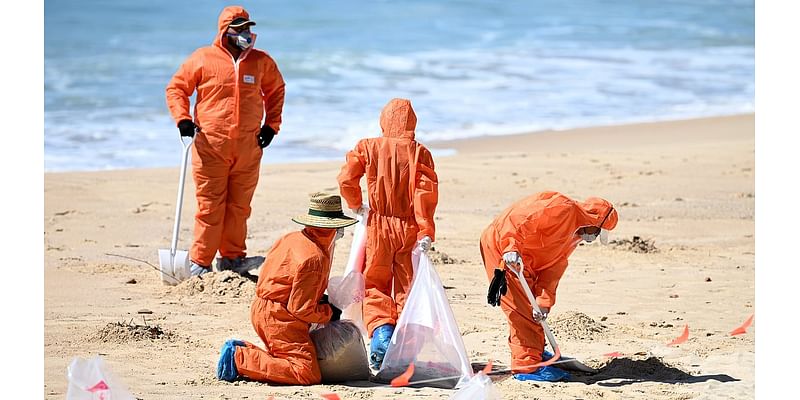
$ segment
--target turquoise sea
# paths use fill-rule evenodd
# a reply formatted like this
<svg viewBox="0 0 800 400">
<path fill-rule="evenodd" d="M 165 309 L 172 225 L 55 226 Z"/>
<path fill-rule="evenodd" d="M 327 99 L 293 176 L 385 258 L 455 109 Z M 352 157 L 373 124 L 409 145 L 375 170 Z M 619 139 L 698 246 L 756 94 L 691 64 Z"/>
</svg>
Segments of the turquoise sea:
<svg viewBox="0 0 800 400">
<path fill-rule="evenodd" d="M 379 135 L 378 118 L 381 108 L 392 97 L 410 98 L 418 115 L 418 140 L 427 141 L 540 130 L 752 112 L 754 108 L 754 1 L 731 0 L 479 1 L 475 0 L 339 1 L 241 1 L 256 22 L 257 48 L 268 51 L 276 60 L 287 83 L 282 133 L 264 155 L 264 163 L 338 159 L 360 138 Z M 45 171 L 61 171 L 173 166 L 180 163 L 178 132 L 165 106 L 164 89 L 172 74 L 194 49 L 212 43 L 218 14 L 229 3 L 208 0 L 180 1 L 139 0 L 135 1 L 45 0 Z"/>
</svg>

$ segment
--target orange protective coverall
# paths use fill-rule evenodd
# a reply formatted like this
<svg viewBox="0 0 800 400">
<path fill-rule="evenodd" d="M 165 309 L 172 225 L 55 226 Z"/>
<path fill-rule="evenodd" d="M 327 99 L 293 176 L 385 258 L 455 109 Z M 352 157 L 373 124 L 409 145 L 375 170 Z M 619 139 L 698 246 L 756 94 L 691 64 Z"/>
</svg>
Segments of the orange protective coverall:
<svg viewBox="0 0 800 400">
<path fill-rule="evenodd" d="M 234 358 L 238 374 L 253 380 L 274 383 L 300 385 L 318 384 L 322 381 L 315 348 L 309 333 L 310 323 L 328 323 L 333 313 L 328 304 L 319 304 L 323 294 L 327 287 L 331 265 L 331 251 L 336 230 L 308 227 L 301 231 L 290 233 L 277 240 L 267 256 L 258 280 L 255 299 L 251 307 L 251 319 L 254 329 L 265 344 L 266 351 L 246 341 L 246 347 L 237 347 Z"/>
<path fill-rule="evenodd" d="M 201 130 L 195 137 L 192 153 L 193 176 L 195 183 L 198 208 L 195 218 L 194 240 L 189 257 L 199 264 L 209 267 L 218 250 L 223 257 L 234 258 L 245 255 L 246 222 L 251 212 L 250 204 L 257 185 L 262 151 L 256 140 L 263 122 L 279 132 L 284 98 L 284 82 L 275 62 L 267 53 L 250 47 L 235 60 L 223 44 L 228 25 L 237 17 L 250 18 L 242 7 L 231 6 L 225 8 L 219 16 L 218 33 L 212 45 L 198 49 L 181 65 L 166 88 L 167 104 L 174 121 L 193 120 L 190 111 L 190 97 L 196 90 L 197 94 L 194 110 L 194 122 Z"/>
<path fill-rule="evenodd" d="M 362 176 L 366 175 L 369 206 L 365 268 L 365 298 L 363 302 L 363 316 L 370 338 L 375 328 L 385 324 L 395 325 L 405 303 L 412 281 L 413 271 L 411 253 L 417 241 L 425 236 L 435 240 L 434 212 L 438 201 L 438 179 L 434 169 L 434 162 L 428 149 L 415 141 L 416 116 L 408 99 L 392 99 L 384 108 L 380 117 L 380 125 L 383 133 L 383 137 L 363 139 L 346 155 L 346 161 L 338 177 L 341 194 L 351 209 L 356 209 L 362 205 L 362 193 L 359 181 Z"/>
<path fill-rule="evenodd" d="M 581 204 L 558 192 L 542 192 L 516 202 L 500 214 L 484 231 L 480 240 L 481 252 L 489 281 L 493 278 L 495 269 L 502 265 L 502 254 L 515 250 L 522 258 L 524 266 L 523 274 L 540 307 L 552 307 L 555 303 L 558 284 L 568 264 L 568 258 L 581 240 L 575 233 L 580 227 L 598 225 L 608 215 L 601 228 L 612 230 L 617 224 L 618 216 L 611 203 L 603 199 L 591 197 Z M 501 297 L 501 307 L 508 319 L 510 332 L 508 341 L 512 354 L 512 370 L 516 373 L 531 373 L 537 368 L 529 367 L 540 362 L 544 344 L 543 327 L 532 319 L 532 307 L 517 277 L 506 268 L 507 294 Z"/>
</svg>

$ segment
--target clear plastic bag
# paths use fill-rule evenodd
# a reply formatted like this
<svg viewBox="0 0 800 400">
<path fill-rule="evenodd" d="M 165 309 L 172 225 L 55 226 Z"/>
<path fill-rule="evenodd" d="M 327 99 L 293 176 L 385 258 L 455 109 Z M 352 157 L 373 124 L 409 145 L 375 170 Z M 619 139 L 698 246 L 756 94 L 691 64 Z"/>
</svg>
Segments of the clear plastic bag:
<svg viewBox="0 0 800 400">
<path fill-rule="evenodd" d="M 328 289 L 329 297 L 332 303 L 342 310 L 341 320 L 351 320 L 359 329 L 364 337 L 367 333 L 365 325 L 363 321 L 362 304 L 365 293 L 363 272 L 366 256 L 366 242 L 367 238 L 366 225 L 367 216 L 357 215 L 358 222 L 355 226 L 353 239 L 343 277 L 334 277 L 330 279 Z M 366 203 L 363 208 L 368 209 Z"/>
<path fill-rule="evenodd" d="M 130 394 L 124 384 L 113 376 L 101 357 L 95 356 L 96 357 L 86 360 L 76 356 L 68 366 L 67 375 L 69 383 L 66 398 L 68 400 L 135 400 L 134 396 Z"/>
<path fill-rule="evenodd" d="M 359 329 L 352 321 L 344 320 L 338 320 L 330 323 L 321 328 L 311 331 L 310 335 L 316 349 L 323 383 L 333 383 L 360 380 L 368 380 L 370 376 L 366 350 L 363 338 Z"/>
<path fill-rule="evenodd" d="M 409 381 L 409 386 L 430 386 L 446 388 L 463 387 L 473 375 L 471 365 L 466 353 L 462 338 L 440 279 L 427 254 L 420 252 L 418 246 L 411 255 L 415 266 L 414 281 L 402 313 L 399 319 L 382 364 L 376 378 L 380 381 L 390 381 L 406 371 L 410 363 L 414 362 L 414 372 Z"/>
<path fill-rule="evenodd" d="M 332 277 L 329 279 L 328 292 L 328 298 L 331 303 L 341 310 L 345 310 L 352 305 L 363 302 L 365 291 L 365 280 L 363 274 L 357 271 L 351 271 L 343 277 Z"/>
<path fill-rule="evenodd" d="M 450 400 L 500 400 L 501 396 L 499 392 L 493 384 L 490 377 L 481 371 L 476 374 L 454 394 L 450 398 Z"/>
</svg>

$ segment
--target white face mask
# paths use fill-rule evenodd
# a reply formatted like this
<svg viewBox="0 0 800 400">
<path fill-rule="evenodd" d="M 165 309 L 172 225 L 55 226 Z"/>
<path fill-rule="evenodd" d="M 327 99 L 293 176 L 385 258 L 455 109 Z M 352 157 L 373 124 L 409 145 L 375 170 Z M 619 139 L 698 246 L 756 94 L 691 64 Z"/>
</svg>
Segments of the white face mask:
<svg viewBox="0 0 800 400">
<path fill-rule="evenodd" d="M 245 50 L 252 45 L 252 34 L 249 32 L 242 32 L 238 34 L 232 34 L 228 33 L 227 36 L 234 38 L 235 43 L 240 49 Z"/>
<path fill-rule="evenodd" d="M 340 239 L 344 236 L 344 228 L 338 228 L 337 227 L 336 232 L 334 239 L 334 242 L 339 240 Z"/>
<path fill-rule="evenodd" d="M 601 229 L 599 237 L 601 244 L 606 245 L 608 245 L 608 231 L 604 229 Z"/>
<path fill-rule="evenodd" d="M 582 240 L 587 241 L 585 242 L 590 243 L 594 241 L 598 236 L 597 234 L 592 234 L 584 233 L 580 235 Z"/>
</svg>

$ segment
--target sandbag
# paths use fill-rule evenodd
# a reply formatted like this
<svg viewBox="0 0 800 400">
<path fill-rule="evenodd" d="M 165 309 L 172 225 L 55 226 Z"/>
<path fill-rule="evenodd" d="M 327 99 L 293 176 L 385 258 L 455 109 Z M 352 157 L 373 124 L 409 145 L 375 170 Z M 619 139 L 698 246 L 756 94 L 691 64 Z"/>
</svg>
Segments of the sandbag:
<svg viewBox="0 0 800 400">
<path fill-rule="evenodd" d="M 329 323 L 320 328 L 310 332 L 311 338 L 316 350 L 322 378 L 322 383 L 334 383 L 359 380 L 369 380 L 370 374 L 366 350 L 361 332 L 354 322 L 346 320 L 340 320 Z"/>
</svg>

